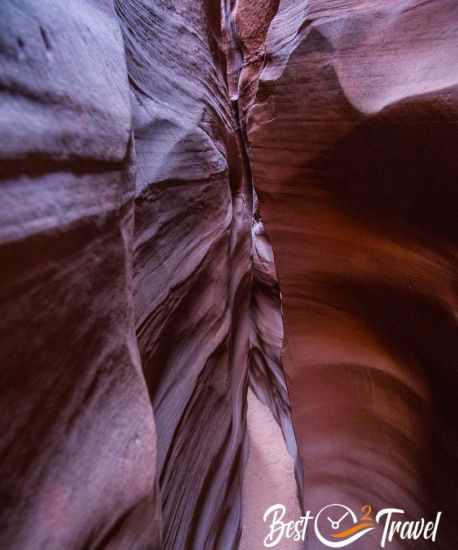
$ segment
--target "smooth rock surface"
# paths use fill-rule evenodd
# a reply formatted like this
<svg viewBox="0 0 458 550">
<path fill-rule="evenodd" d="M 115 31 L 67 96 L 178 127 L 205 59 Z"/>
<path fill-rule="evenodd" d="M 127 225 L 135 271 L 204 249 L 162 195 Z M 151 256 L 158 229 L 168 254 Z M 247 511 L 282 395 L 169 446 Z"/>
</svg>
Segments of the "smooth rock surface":
<svg viewBox="0 0 458 550">
<path fill-rule="evenodd" d="M 438 550 L 456 550 L 455 530 L 458 445 L 456 402 L 457 372 L 457 242 L 458 6 L 455 0 L 357 0 L 84 0 L 64 5 L 57 0 L 4 0 L 0 5 L 0 285 L 1 480 L 0 547 L 15 549 L 237 549 L 244 523 L 243 547 L 262 547 L 260 513 L 277 498 L 286 498 L 290 517 L 297 515 L 293 475 L 302 507 L 314 511 L 333 501 L 359 509 L 362 505 L 403 507 L 411 519 L 443 510 Z M 249 386 L 263 404 L 253 401 L 252 438 L 247 435 L 247 394 Z M 354 550 L 371 550 L 380 543 L 378 532 L 351 545 Z M 429 542 L 397 542 L 391 548 L 430 548 Z M 268 442 L 280 462 L 263 462 Z M 308 550 L 323 548 L 312 536 L 304 544 Z M 256 475 L 262 462 L 266 477 Z"/>
<path fill-rule="evenodd" d="M 266 37 L 266 61 L 247 123 L 254 180 L 261 202 L 260 212 L 273 245 L 283 301 L 287 350 L 284 358 L 300 455 L 304 464 L 304 507 L 315 510 L 331 502 L 342 502 L 357 509 L 364 505 L 405 508 L 407 517 L 429 516 L 441 509 L 444 513 L 437 548 L 455 548 L 457 540 L 454 528 L 457 500 L 450 488 L 458 482 L 455 467 L 458 455 L 456 421 L 457 343 L 457 156 L 455 150 L 458 122 L 456 53 L 458 45 L 456 2 L 309 2 L 300 10 L 298 3 L 282 2 Z M 375 531 L 351 547 L 372 549 L 381 536 Z M 429 548 L 430 542 L 396 541 L 390 547 Z M 306 548 L 321 548 L 319 541 L 309 539 Z"/>
<path fill-rule="evenodd" d="M 132 168 L 131 109 L 122 35 L 110 3 L 85 1 L 82 6 L 49 1 L 6 1 L 0 4 L 0 246 L 1 280 L 0 361 L 1 411 L 0 467 L 1 487 L 0 547 L 20 550 L 96 548 L 159 548 L 158 504 L 156 486 L 156 446 L 153 413 L 141 367 L 135 332 L 132 271 L 134 174 Z"/>
<path fill-rule="evenodd" d="M 287 450 L 282 433 L 269 408 L 256 398 L 250 390 L 248 396 L 247 428 L 249 441 L 249 456 L 246 468 L 242 496 L 243 507 L 242 534 L 239 550 L 250 550 L 263 547 L 264 541 L 269 533 L 269 525 L 263 521 L 264 514 L 268 508 L 274 504 L 280 503 L 287 507 L 287 516 L 284 521 L 297 520 L 302 516 L 297 495 L 297 487 L 294 474 L 294 463 L 291 456 Z M 284 539 L 279 547 L 285 550 L 297 550 L 303 547 L 303 543 L 289 539 Z"/>
</svg>

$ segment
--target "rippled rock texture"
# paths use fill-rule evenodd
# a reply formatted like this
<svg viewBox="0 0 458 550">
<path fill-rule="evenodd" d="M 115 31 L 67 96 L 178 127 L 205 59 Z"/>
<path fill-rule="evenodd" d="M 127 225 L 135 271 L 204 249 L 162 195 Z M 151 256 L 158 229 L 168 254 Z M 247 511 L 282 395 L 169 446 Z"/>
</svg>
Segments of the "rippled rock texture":
<svg viewBox="0 0 458 550">
<path fill-rule="evenodd" d="M 356 508 L 367 502 L 376 508 L 398 506 L 413 518 L 443 509 L 444 516 L 437 548 L 456 547 L 456 498 L 458 448 L 456 394 L 458 379 L 457 317 L 458 165 L 456 150 L 458 131 L 458 72 L 454 61 L 458 53 L 458 6 L 456 2 L 325 2 L 312 0 L 308 2 L 282 2 L 265 40 L 265 63 L 247 121 L 254 179 L 261 201 L 261 213 L 274 249 L 282 294 L 287 344 L 285 363 L 300 454 L 304 465 L 304 506 L 313 510 L 331 502 L 345 502 Z M 379 543 L 366 537 L 351 547 L 373 548 Z M 413 548 L 423 547 L 421 542 L 410 542 Z"/>
<path fill-rule="evenodd" d="M 241 67 L 230 6 L 217 6 L 212 2 L 90 2 L 65 8 L 55 1 L 41 3 L 8 1 L 1 5 L 2 164 L 1 209 L 2 299 L 2 358 L 3 416 L 1 541 L 10 548 L 236 548 L 240 535 L 242 471 L 246 458 L 246 402 L 249 364 L 254 364 L 250 382 L 288 432 L 289 446 L 295 452 L 285 385 L 279 361 L 282 334 L 279 295 L 270 248 L 260 221 L 254 219 L 254 195 L 238 110 L 237 83 Z"/>
<path fill-rule="evenodd" d="M 71 3 L 65 6 L 58 2 L 6 1 L 0 5 L 0 142 L 0 246 L 2 315 L 0 320 L 1 408 L 1 496 L 0 547 L 36 549 L 107 548 L 154 547 L 159 540 L 154 423 L 135 336 L 132 264 L 135 180 L 130 163 L 133 151 L 130 97 L 122 35 L 109 2 Z"/>
<path fill-rule="evenodd" d="M 242 514 L 241 487 L 247 455 L 246 410 L 248 385 L 274 413 L 295 464 L 300 500 L 311 511 L 335 501 L 352 506 L 401 506 L 413 517 L 444 509 L 438 549 L 454 550 L 458 445 L 455 398 L 457 383 L 457 99 L 458 7 L 455 1 L 253 0 L 84 0 L 64 5 L 56 0 L 4 0 L 0 6 L 0 179 L 1 337 L 0 546 L 15 549 L 237 549 Z M 377 541 L 366 537 L 352 547 L 373 550 Z M 281 364 L 282 348 L 292 412 Z"/>
<path fill-rule="evenodd" d="M 239 536 L 241 469 L 246 456 L 246 400 L 248 359 L 251 329 L 250 306 L 252 282 L 251 248 L 252 190 L 243 158 L 235 111 L 228 97 L 225 49 L 229 47 L 223 12 L 207 3 L 190 1 L 177 3 L 117 2 L 116 9 L 124 32 L 129 76 L 132 85 L 137 165 L 134 252 L 134 292 L 138 341 L 146 380 L 154 409 L 158 432 L 158 470 L 162 493 L 162 509 L 164 518 L 163 543 L 165 548 L 233 548 Z"/>
</svg>

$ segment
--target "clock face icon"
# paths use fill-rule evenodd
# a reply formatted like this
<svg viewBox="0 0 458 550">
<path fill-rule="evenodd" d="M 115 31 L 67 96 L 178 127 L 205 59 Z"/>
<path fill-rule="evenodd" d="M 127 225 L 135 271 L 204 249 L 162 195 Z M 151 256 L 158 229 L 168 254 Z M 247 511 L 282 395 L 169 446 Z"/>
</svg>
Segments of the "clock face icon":
<svg viewBox="0 0 458 550">
<path fill-rule="evenodd" d="M 350 544 L 363 536 L 375 528 L 373 521 L 367 513 L 359 519 L 350 507 L 340 504 L 331 504 L 321 509 L 315 519 L 315 533 L 318 539 L 326 546 L 333 548 L 342 548 Z"/>
</svg>

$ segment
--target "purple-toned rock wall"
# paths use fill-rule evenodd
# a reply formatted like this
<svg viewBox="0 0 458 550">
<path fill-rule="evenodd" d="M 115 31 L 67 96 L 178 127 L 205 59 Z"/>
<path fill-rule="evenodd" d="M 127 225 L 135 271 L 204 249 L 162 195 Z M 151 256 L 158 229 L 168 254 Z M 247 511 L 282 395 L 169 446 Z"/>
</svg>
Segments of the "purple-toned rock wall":
<svg viewBox="0 0 458 550">
<path fill-rule="evenodd" d="M 110 3 L 92 2 L 77 3 L 5 1 L 0 5 L 0 241 L 1 286 L 0 355 L 1 372 L 0 459 L 1 490 L 0 547 L 36 549 L 105 548 L 109 543 L 118 548 L 151 548 L 159 546 L 156 452 L 154 420 L 135 335 L 133 247 L 135 180 L 130 95 L 122 35 Z"/>
<path fill-rule="evenodd" d="M 15 550 L 109 549 L 226 550 L 238 547 L 243 513 L 242 482 L 249 449 L 246 424 L 248 386 L 267 405 L 280 426 L 295 467 L 299 498 L 304 510 L 342 501 L 356 509 L 369 501 L 374 508 L 401 506 L 409 519 L 444 510 L 438 550 L 454 550 L 458 446 L 456 402 L 457 372 L 457 254 L 458 6 L 454 0 L 389 2 L 378 0 L 83 0 L 76 2 L 5 0 L 0 4 L 0 396 L 0 547 Z M 379 544 L 374 532 L 351 546 L 356 550 L 371 550 Z M 391 548 L 423 548 L 422 544 L 397 540 Z M 306 540 L 307 550 L 323 548 L 317 540 Z"/>
</svg>

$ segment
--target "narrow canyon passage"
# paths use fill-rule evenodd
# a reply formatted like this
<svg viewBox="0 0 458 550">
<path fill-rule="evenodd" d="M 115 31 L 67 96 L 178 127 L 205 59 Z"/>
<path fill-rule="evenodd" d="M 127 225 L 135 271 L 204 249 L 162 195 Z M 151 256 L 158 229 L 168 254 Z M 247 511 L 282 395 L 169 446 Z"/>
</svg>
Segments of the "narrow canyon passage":
<svg viewBox="0 0 458 550">
<path fill-rule="evenodd" d="M 390 550 L 455 550 L 458 476 L 457 382 L 458 138 L 458 3 L 454 0 L 146 0 L 85 0 L 63 4 L 57 0 L 4 0 L 0 4 L 0 342 L 0 479 L 0 547 L 15 550 L 254 550 L 262 547 L 269 528 L 262 515 L 271 504 L 284 504 L 289 521 L 337 502 L 358 513 L 400 507 L 404 520 L 430 519 L 442 512 L 437 540 L 393 537 Z M 326 546 L 310 526 L 302 542 L 285 536 L 276 548 L 321 550 Z M 381 545 L 380 524 L 350 544 L 353 550 L 373 550 Z"/>
<path fill-rule="evenodd" d="M 274 504 L 283 503 L 288 509 L 288 519 L 297 520 L 302 514 L 297 497 L 297 492 L 293 461 L 286 448 L 281 430 L 269 410 L 250 390 L 248 396 L 247 427 L 249 442 L 249 456 L 244 477 L 242 492 L 243 511 L 242 520 L 242 535 L 239 550 L 250 550 L 263 547 L 263 542 L 269 533 L 269 528 L 263 520 L 266 510 Z M 285 550 L 298 550 L 303 547 L 302 542 L 287 539 L 282 542 L 281 548 Z"/>
<path fill-rule="evenodd" d="M 128 71 L 134 99 L 134 137 L 137 167 L 134 248 L 134 290 L 138 344 L 155 417 L 158 445 L 158 476 L 162 501 L 162 548 L 237 548 L 241 534 L 243 477 L 249 452 L 246 423 L 248 384 L 268 405 L 284 432 L 293 465 L 300 471 L 287 393 L 280 360 L 283 334 L 279 291 L 270 245 L 259 217 L 251 173 L 251 163 L 247 149 L 245 92 L 241 82 L 247 53 L 238 32 L 235 3 L 227 1 L 218 6 L 210 2 L 174 4 L 116 3 L 116 9 L 124 36 Z M 185 48 L 178 63 L 176 55 L 176 38 L 181 32 L 180 43 Z M 279 439 L 271 450 L 281 452 L 284 442 Z M 295 481 L 286 491 L 297 492 Z M 267 23 L 255 33 L 267 31 Z"/>
</svg>

